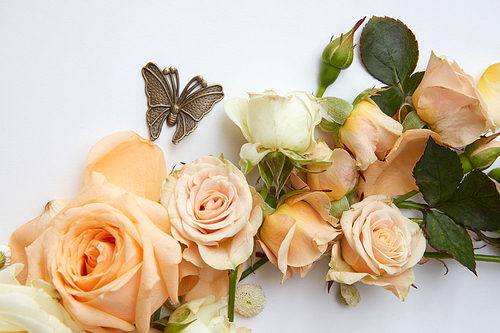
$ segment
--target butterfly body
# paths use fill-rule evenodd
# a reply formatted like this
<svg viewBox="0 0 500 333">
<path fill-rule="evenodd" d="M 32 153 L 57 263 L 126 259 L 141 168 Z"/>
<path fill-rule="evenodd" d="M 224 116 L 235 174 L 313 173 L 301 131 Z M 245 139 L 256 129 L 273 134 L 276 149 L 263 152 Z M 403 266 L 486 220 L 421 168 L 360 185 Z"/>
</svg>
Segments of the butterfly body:
<svg viewBox="0 0 500 333">
<path fill-rule="evenodd" d="M 149 107 L 146 113 L 146 119 L 149 127 L 150 137 L 152 141 L 156 140 L 160 134 L 163 124 L 166 122 L 169 127 L 177 126 L 172 141 L 175 145 L 183 138 L 193 132 L 196 128 L 198 123 L 213 107 L 218 102 L 223 99 L 224 95 L 222 86 L 217 84 L 210 85 L 199 75 L 190 80 L 181 93 L 179 87 L 179 76 L 176 67 L 165 68 L 163 71 L 155 64 L 151 62 L 142 68 L 142 74 L 146 82 L 145 88 Z"/>
</svg>

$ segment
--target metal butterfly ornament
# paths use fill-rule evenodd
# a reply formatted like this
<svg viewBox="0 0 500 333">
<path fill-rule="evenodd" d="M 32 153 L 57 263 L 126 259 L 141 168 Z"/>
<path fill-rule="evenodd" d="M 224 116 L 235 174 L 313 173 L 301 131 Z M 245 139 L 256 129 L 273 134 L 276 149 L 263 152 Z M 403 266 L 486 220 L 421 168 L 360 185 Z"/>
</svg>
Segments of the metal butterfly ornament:
<svg viewBox="0 0 500 333">
<path fill-rule="evenodd" d="M 141 69 L 145 82 L 145 89 L 148 101 L 148 109 L 146 113 L 146 118 L 149 128 L 150 138 L 152 142 L 159 137 L 164 121 L 170 127 L 176 125 L 176 129 L 172 139 L 174 145 L 178 143 L 186 136 L 193 132 L 197 127 L 197 123 L 210 111 L 216 103 L 223 99 L 224 95 L 222 86 L 218 84 L 208 85 L 201 75 L 192 78 L 180 94 L 179 77 L 178 70 L 174 67 L 166 68 L 161 71 L 159 66 L 151 62 Z"/>
</svg>

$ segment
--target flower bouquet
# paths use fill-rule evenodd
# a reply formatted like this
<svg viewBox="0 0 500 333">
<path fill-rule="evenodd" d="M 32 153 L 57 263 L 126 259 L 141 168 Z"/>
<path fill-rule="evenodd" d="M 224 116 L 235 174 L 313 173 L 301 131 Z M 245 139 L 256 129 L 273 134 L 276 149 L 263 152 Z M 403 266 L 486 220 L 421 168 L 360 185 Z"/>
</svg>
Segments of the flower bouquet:
<svg viewBox="0 0 500 333">
<path fill-rule="evenodd" d="M 425 72 L 414 72 L 419 56 L 416 36 L 400 21 L 381 16 L 359 21 L 350 30 L 331 41 L 323 50 L 317 93 L 271 89 L 224 101 L 224 111 L 247 142 L 240 149 L 240 160 L 232 162 L 222 156 L 202 156 L 168 171 L 162 148 L 132 131 L 119 132 L 105 137 L 90 149 L 83 177 L 84 186 L 72 200 L 51 200 L 40 216 L 14 230 L 7 247 L 1 248 L 0 294 L 3 331 L 62 332 L 247 332 L 247 328 L 237 327 L 234 312 L 251 318 L 263 310 L 266 302 L 262 287 L 246 284 L 245 279 L 265 265 L 280 271 L 282 285 L 295 275 L 303 277 L 325 263 L 329 269 L 321 282 L 339 294 L 343 303 L 354 307 L 360 302 L 359 283 L 383 287 L 403 302 L 418 279 L 412 268 L 431 259 L 454 259 L 476 275 L 476 261 L 500 262 L 499 256 L 476 253 L 473 242 L 478 239 L 491 248 L 499 247 L 500 217 L 499 168 L 490 169 L 500 154 L 497 128 L 500 124 L 500 64 L 491 65 L 477 83 L 455 63 L 432 53 Z M 329 88 L 351 65 L 358 50 L 364 67 L 381 85 L 360 92 L 352 102 L 329 94 Z M 172 116 L 192 106 L 187 96 L 184 104 L 173 102 L 147 124 L 156 134 L 170 116 L 178 128 L 188 115 Z M 157 74 L 158 81 L 173 85 L 171 70 Z M 150 111 L 160 107 L 148 97 Z"/>
</svg>

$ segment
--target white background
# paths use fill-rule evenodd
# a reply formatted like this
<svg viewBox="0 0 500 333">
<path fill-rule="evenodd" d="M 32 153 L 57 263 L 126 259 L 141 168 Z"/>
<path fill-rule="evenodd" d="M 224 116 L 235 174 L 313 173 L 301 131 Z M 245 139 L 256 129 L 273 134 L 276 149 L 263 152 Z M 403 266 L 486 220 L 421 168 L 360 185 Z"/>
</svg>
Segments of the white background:
<svg viewBox="0 0 500 333">
<path fill-rule="evenodd" d="M 45 203 L 52 199 L 71 199 L 82 186 L 87 151 L 101 138 L 116 131 L 133 130 L 143 136 L 148 135 L 145 119 L 147 106 L 141 69 L 150 60 L 162 67 L 177 66 L 183 85 L 194 75 L 201 74 L 210 82 L 224 85 L 225 101 L 234 97 L 246 97 L 246 91 L 259 92 L 270 88 L 316 92 L 321 52 L 332 36 L 348 31 L 361 17 L 388 16 L 400 19 L 410 27 L 419 41 L 421 55 L 417 70 L 424 70 L 432 50 L 457 61 L 464 70 L 478 79 L 488 66 L 500 61 L 500 4 L 488 1 L 268 1 L 43 1 L 0 1 L 0 243 L 6 243 L 13 230 L 41 213 Z M 306 278 L 294 277 L 280 286 L 281 273 L 269 263 L 245 281 L 263 285 L 269 302 L 262 314 L 250 320 L 236 315 L 236 325 L 252 328 L 254 332 L 384 332 L 397 330 L 404 332 L 435 332 L 496 331 L 500 307 L 499 264 L 477 263 L 478 278 L 455 262 L 447 261 L 450 272 L 445 276 L 445 268 L 437 260 L 415 268 L 417 289 L 412 289 L 405 302 L 399 301 L 393 294 L 378 287 L 359 285 L 362 301 L 357 308 L 341 306 L 335 295 L 326 293 L 325 277 L 328 260 L 323 258 Z M 170 144 L 174 129 L 165 127 L 157 143 L 164 150 L 169 168 L 208 154 L 223 154 L 237 165 L 240 146 L 245 142 L 238 128 L 224 115 L 222 101 L 202 121 L 198 129 L 176 146 Z M 351 100 L 362 90 L 381 85 L 364 71 L 357 53 L 353 64 L 325 94 Z"/>
</svg>

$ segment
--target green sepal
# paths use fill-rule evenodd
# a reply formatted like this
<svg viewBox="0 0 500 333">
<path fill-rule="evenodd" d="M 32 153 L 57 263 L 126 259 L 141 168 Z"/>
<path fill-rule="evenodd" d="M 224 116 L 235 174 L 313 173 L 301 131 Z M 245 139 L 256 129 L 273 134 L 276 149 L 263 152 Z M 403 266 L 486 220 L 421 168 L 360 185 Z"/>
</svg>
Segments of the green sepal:
<svg viewBox="0 0 500 333">
<path fill-rule="evenodd" d="M 429 244 L 434 248 L 440 252 L 445 252 L 449 254 L 455 259 L 470 270 L 477 275 L 475 268 L 476 268 L 476 264 L 474 256 L 474 250 L 471 238 L 464 227 L 455 223 L 451 218 L 444 214 L 436 211 L 429 210 L 424 212 L 424 221 L 425 229 L 429 238 Z"/>
<path fill-rule="evenodd" d="M 326 97 L 321 105 L 328 115 L 333 119 L 336 124 L 343 125 L 345 121 L 349 116 L 353 108 L 352 104 L 348 102 L 343 99 L 335 97 Z"/>
<path fill-rule="evenodd" d="M 500 168 L 495 168 L 489 171 L 488 176 L 495 180 L 495 181 L 500 183 Z"/>
<path fill-rule="evenodd" d="M 459 158 L 456 153 L 449 149 L 439 145 L 429 136 L 426 148 L 423 155 L 416 165 L 413 171 L 413 175 L 416 183 L 422 193 L 424 198 L 429 205 L 433 206 L 446 201 L 451 198 L 454 192 L 461 181 L 463 176 L 462 166 Z"/>
<path fill-rule="evenodd" d="M 418 43 L 413 33 L 403 22 L 387 17 L 379 17 L 373 16 L 365 26 L 360 37 L 360 55 L 363 64 L 370 74 L 374 77 L 387 85 L 391 86 L 402 83 L 412 74 L 416 67 L 419 55 L 418 48 Z"/>
<path fill-rule="evenodd" d="M 284 203 L 286 199 L 292 196 L 301 194 L 309 192 L 313 192 L 311 190 L 307 189 L 305 190 L 296 190 L 288 192 L 280 196 L 280 197 L 276 205 L 276 209 L 277 208 L 282 204 Z"/>
<path fill-rule="evenodd" d="M 319 125 L 322 130 L 328 132 L 334 132 L 339 130 L 341 126 L 335 122 L 330 121 L 324 118 L 323 117 Z"/>
<path fill-rule="evenodd" d="M 277 151 L 274 151 L 267 154 L 259 164 L 259 166 L 263 166 L 258 170 L 262 170 L 265 172 L 260 175 L 268 187 L 268 191 L 271 189 L 271 185 L 274 181 L 275 187 L 275 191 L 274 195 L 277 196 L 281 191 L 285 183 L 288 179 L 294 167 L 289 158 L 281 152 Z"/>
<path fill-rule="evenodd" d="M 354 100 L 352 104 L 354 107 L 356 106 L 358 102 L 367 97 L 371 97 L 380 95 L 380 92 L 386 89 L 377 88 L 373 88 L 371 89 L 366 89 L 357 96 Z"/>
<path fill-rule="evenodd" d="M 255 164 L 251 163 L 251 161 L 247 159 L 240 159 L 239 163 L 240 167 L 241 170 L 244 175 L 247 175 L 255 166 Z"/>
<path fill-rule="evenodd" d="M 196 319 L 192 321 L 187 323 L 168 323 L 164 330 L 164 333 L 179 333 L 183 331 L 196 320 Z"/>
<path fill-rule="evenodd" d="M 475 232 L 481 240 L 490 245 L 500 248 L 500 238 L 496 237 L 489 237 L 480 231 L 475 231 Z"/>
<path fill-rule="evenodd" d="M 338 219 L 340 219 L 343 212 L 349 210 L 350 208 L 349 200 L 348 200 L 347 196 L 345 196 L 340 199 L 335 201 L 331 201 L 331 204 L 329 214 L 333 216 Z"/>
<path fill-rule="evenodd" d="M 403 126 L 403 132 L 413 129 L 419 129 L 423 128 L 428 124 L 422 120 L 418 115 L 416 111 L 410 111 L 406 116 L 402 124 Z"/>
</svg>

